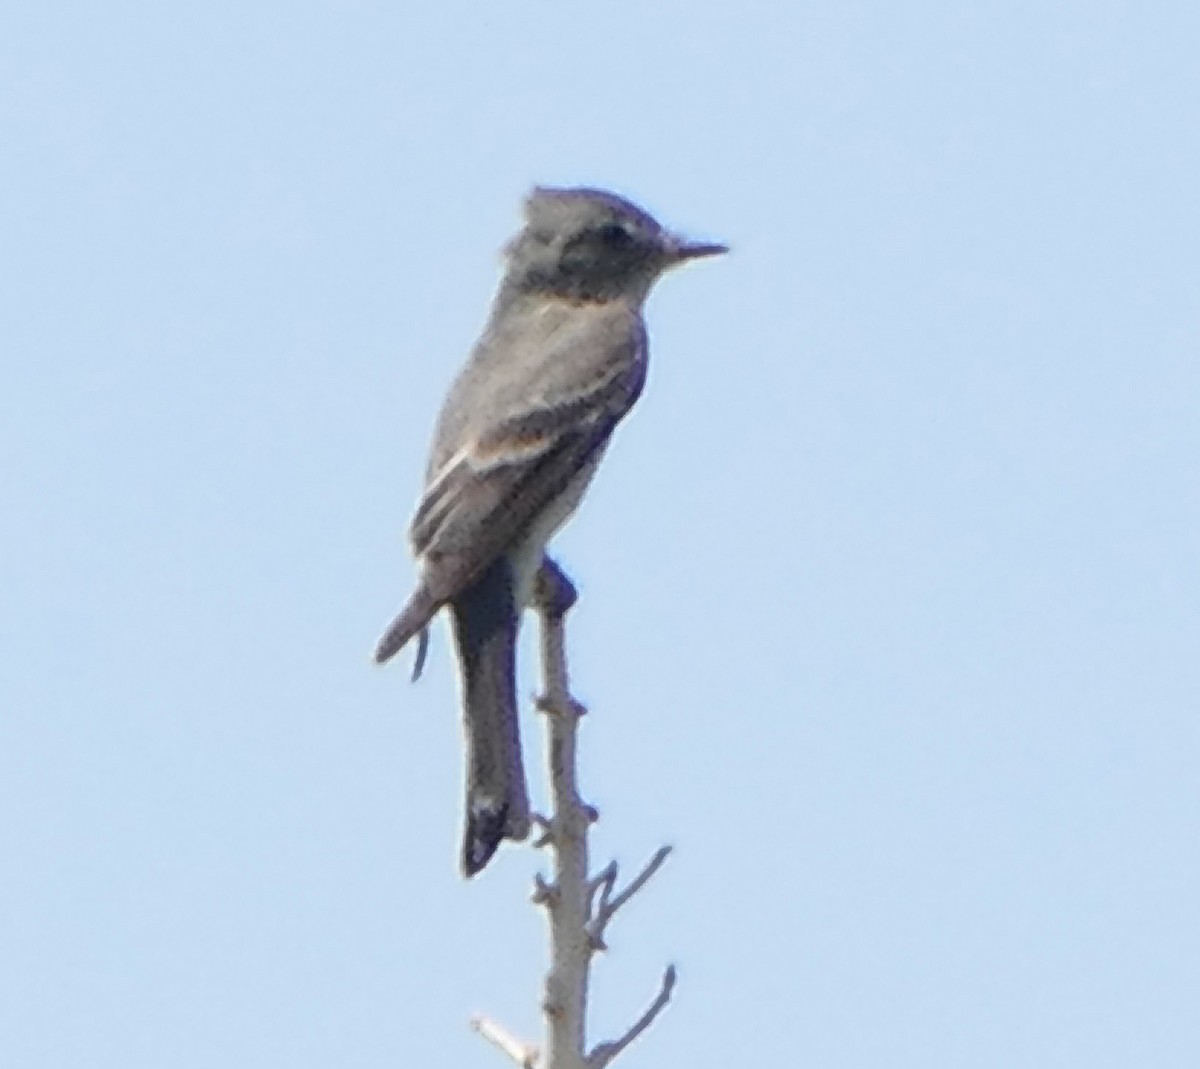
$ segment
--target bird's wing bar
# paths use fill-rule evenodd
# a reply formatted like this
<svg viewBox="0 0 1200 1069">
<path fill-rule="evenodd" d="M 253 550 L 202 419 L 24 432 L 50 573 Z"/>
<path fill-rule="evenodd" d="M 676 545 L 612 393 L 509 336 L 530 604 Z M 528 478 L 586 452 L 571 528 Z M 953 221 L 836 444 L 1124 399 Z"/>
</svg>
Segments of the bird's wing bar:
<svg viewBox="0 0 1200 1069">
<path fill-rule="evenodd" d="M 502 388 L 509 402 L 497 405 L 491 418 L 471 426 L 450 458 L 431 476 L 410 528 L 411 545 L 423 561 L 426 581 L 439 602 L 455 596 L 518 539 L 542 512 L 590 462 L 639 395 L 645 375 L 645 336 L 639 321 L 624 311 L 616 315 L 606 309 L 598 316 L 589 310 L 575 319 L 570 328 L 554 331 L 552 345 L 541 352 L 537 361 L 516 361 L 513 378 Z M 488 407 L 481 397 L 475 404 Z"/>
<path fill-rule="evenodd" d="M 518 460 L 515 451 L 507 463 L 477 469 L 466 454 L 438 479 L 436 496 L 424 498 L 412 529 L 413 545 L 424 561 L 424 580 L 435 600 L 443 603 L 474 582 L 497 557 L 519 539 L 524 529 L 561 493 L 607 439 L 618 417 L 595 418 L 574 430 L 561 433 L 541 451 Z"/>
<path fill-rule="evenodd" d="M 450 458 L 428 485 L 411 524 L 411 540 L 417 553 L 437 552 L 448 547 L 437 544 L 454 540 L 452 517 L 464 507 L 464 495 L 475 495 L 475 505 L 484 504 L 480 490 L 489 485 L 503 495 L 512 494 L 515 482 L 521 481 L 570 435 L 586 434 L 609 407 L 609 393 L 615 376 L 606 376 L 591 393 L 577 395 L 561 406 L 540 406 L 509 416 L 486 429 Z"/>
</svg>

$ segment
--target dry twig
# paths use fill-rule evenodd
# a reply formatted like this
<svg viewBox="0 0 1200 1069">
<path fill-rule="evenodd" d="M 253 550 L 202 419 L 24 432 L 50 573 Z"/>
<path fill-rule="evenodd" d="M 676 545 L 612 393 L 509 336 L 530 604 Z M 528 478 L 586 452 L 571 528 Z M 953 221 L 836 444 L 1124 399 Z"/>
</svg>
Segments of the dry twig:
<svg viewBox="0 0 1200 1069">
<path fill-rule="evenodd" d="M 522 1069 L 537 1069 L 540 1055 L 537 1047 L 523 1042 L 515 1037 L 502 1026 L 488 1018 L 477 1016 L 470 1021 L 471 1027 L 505 1054 Z"/>
<path fill-rule="evenodd" d="M 611 1062 L 649 1027 L 666 1006 L 670 999 L 676 980 L 676 970 L 672 964 L 665 970 L 657 996 L 640 1018 L 619 1039 L 599 1044 L 588 1056 L 586 1062 L 587 1069 L 603 1069 Z"/>
<path fill-rule="evenodd" d="M 547 1024 L 544 1050 L 522 1043 L 495 1023 L 478 1017 L 473 1023 L 476 1029 L 524 1069 L 603 1069 L 647 1029 L 667 1005 L 677 976 L 673 965 L 665 971 L 658 995 L 638 1020 L 621 1037 L 598 1045 L 589 1055 L 586 1051 L 586 1013 L 591 959 L 597 950 L 605 949 L 604 934 L 611 919 L 662 867 L 672 848 L 661 847 L 625 889 L 614 895 L 619 871 L 615 860 L 593 878 L 588 876 L 588 830 L 599 814 L 579 796 L 576 756 L 578 724 L 586 711 L 570 694 L 565 649 L 565 616 L 576 600 L 576 590 L 559 568 L 547 558 L 538 576 L 537 603 L 542 618 L 541 641 L 543 692 L 536 705 L 546 717 L 547 756 L 550 772 L 552 814 L 532 818 L 540 833 L 534 845 L 551 850 L 553 878 L 536 875 L 532 899 L 548 911 L 552 963 L 545 980 L 543 1007 Z"/>
</svg>

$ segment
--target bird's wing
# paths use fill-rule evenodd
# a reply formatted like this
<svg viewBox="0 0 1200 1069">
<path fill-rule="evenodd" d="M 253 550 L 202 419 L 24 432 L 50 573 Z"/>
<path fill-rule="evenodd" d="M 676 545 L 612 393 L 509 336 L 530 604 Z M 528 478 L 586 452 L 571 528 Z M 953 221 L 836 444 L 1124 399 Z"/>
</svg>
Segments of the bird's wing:
<svg viewBox="0 0 1200 1069">
<path fill-rule="evenodd" d="M 422 557 L 431 594 L 441 602 L 466 587 L 520 536 L 593 458 L 639 395 L 645 376 L 645 339 L 639 321 L 627 315 L 615 330 L 613 322 L 595 323 L 581 318 L 577 328 L 561 329 L 542 341 L 537 361 L 514 358 L 514 372 L 505 391 L 512 399 L 484 419 L 473 419 L 462 443 L 431 476 L 409 531 L 414 549 Z M 519 389 L 513 389 L 513 377 L 524 376 Z"/>
</svg>

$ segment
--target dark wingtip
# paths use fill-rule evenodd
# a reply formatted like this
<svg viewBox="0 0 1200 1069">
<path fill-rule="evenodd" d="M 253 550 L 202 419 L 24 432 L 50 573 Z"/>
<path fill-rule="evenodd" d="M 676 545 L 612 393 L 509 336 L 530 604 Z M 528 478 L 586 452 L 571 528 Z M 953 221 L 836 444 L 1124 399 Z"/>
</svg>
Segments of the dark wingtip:
<svg viewBox="0 0 1200 1069">
<path fill-rule="evenodd" d="M 411 675 L 411 682 L 416 683 L 421 676 L 425 664 L 429 645 L 429 634 L 428 627 L 423 627 L 418 636 L 418 644 Z"/>
<path fill-rule="evenodd" d="M 401 637 L 394 623 L 383 636 L 379 639 L 373 653 L 373 659 L 376 664 L 383 665 L 399 652 L 408 637 Z"/>
<path fill-rule="evenodd" d="M 375 663 L 382 665 L 392 658 L 415 636 L 419 634 L 421 646 L 418 650 L 417 665 L 414 671 L 414 680 L 423 666 L 428 639 L 426 627 L 437 608 L 424 589 L 419 589 L 388 626 L 375 648 L 373 656 Z"/>
<path fill-rule="evenodd" d="M 487 865 L 495 854 L 504 836 L 508 810 L 508 804 L 496 808 L 474 810 L 468 813 L 462 856 L 462 871 L 466 878 L 473 878 Z"/>
</svg>

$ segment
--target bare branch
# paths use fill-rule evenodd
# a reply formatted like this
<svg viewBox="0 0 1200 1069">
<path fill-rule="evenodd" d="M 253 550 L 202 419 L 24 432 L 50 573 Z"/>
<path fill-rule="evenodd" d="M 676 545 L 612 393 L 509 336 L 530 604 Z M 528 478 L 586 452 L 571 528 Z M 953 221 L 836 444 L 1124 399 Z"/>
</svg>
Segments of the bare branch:
<svg viewBox="0 0 1200 1069">
<path fill-rule="evenodd" d="M 674 965 L 670 965 L 665 971 L 661 983 L 660 989 L 655 999 L 639 1019 L 619 1039 L 599 1044 L 588 1056 L 586 1063 L 587 1069 L 604 1069 L 624 1050 L 646 1031 L 669 1002 L 676 979 L 676 971 Z"/>
<path fill-rule="evenodd" d="M 601 892 L 600 899 L 601 909 L 606 904 L 615 884 L 618 874 L 618 865 L 614 859 L 589 882 L 589 895 L 592 905 L 589 911 L 594 907 L 595 897 L 598 891 Z"/>
<path fill-rule="evenodd" d="M 599 943 L 603 943 L 603 935 L 613 916 L 636 894 L 640 891 L 662 866 L 672 851 L 672 847 L 664 845 L 653 856 L 640 872 L 621 893 L 614 898 L 610 897 L 616 877 L 616 863 L 614 862 L 602 874 L 605 878 L 601 889 L 600 902 L 594 918 L 589 925 L 589 935 Z M 612 880 L 607 879 L 610 869 L 612 873 Z"/>
<path fill-rule="evenodd" d="M 541 614 L 543 695 L 536 704 L 546 715 L 547 750 L 553 808 L 546 835 L 552 850 L 554 895 L 546 902 L 550 918 L 551 966 L 545 982 L 544 1007 L 547 1025 L 545 1056 L 547 1069 L 584 1069 L 585 1031 L 589 960 L 593 951 L 585 930 L 589 906 L 587 833 L 591 814 L 580 797 L 577 780 L 576 750 L 578 722 L 585 710 L 570 694 L 566 659 L 564 616 L 576 599 L 576 592 L 561 570 L 546 557 L 539 573 L 536 595 Z"/>
<path fill-rule="evenodd" d="M 519 1040 L 501 1025 L 486 1017 L 478 1016 L 471 1019 L 470 1026 L 507 1056 L 522 1069 L 536 1069 L 540 1059 L 540 1052 L 536 1046 Z"/>
<path fill-rule="evenodd" d="M 611 917 L 649 881 L 663 864 L 672 851 L 672 847 L 667 844 L 658 849 L 652 858 L 629 886 L 607 905 L 608 916 Z"/>
<path fill-rule="evenodd" d="M 602 1043 L 586 1056 L 586 1014 L 590 967 L 595 952 L 605 950 L 604 931 L 610 920 L 661 868 L 672 848 L 661 847 L 625 889 L 614 895 L 619 871 L 615 861 L 589 878 L 588 830 L 600 815 L 579 796 L 576 753 L 579 720 L 587 710 L 570 695 L 566 658 L 564 616 L 576 599 L 575 589 L 548 557 L 539 572 L 536 597 L 541 616 L 541 656 L 544 690 L 536 705 L 544 713 L 552 804 L 551 814 L 535 819 L 541 833 L 538 844 L 551 847 L 552 877 L 537 877 L 533 899 L 546 907 L 550 927 L 551 965 L 546 977 L 543 1004 L 547 1036 L 538 1060 L 542 1069 L 602 1069 L 651 1025 L 669 1001 L 676 976 L 673 966 L 666 970 L 658 996 L 644 1014 L 619 1040 Z M 517 1047 L 524 1055 L 529 1048 Z"/>
</svg>

